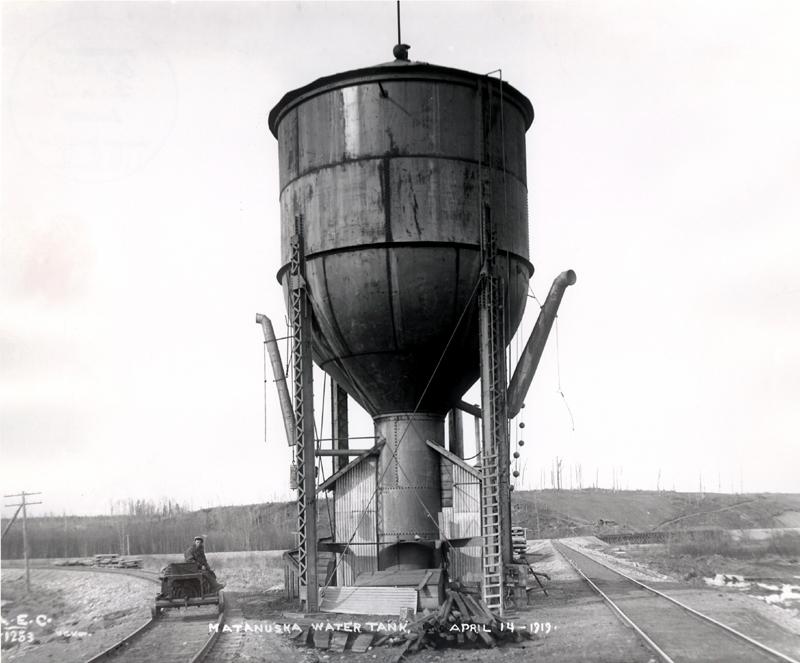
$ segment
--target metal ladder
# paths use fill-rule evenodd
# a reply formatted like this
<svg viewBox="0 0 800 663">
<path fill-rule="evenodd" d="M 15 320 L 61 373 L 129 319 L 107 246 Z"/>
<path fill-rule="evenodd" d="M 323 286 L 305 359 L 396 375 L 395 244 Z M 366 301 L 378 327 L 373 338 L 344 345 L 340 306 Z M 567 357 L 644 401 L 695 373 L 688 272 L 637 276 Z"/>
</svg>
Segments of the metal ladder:
<svg viewBox="0 0 800 663">
<path fill-rule="evenodd" d="M 482 597 L 489 610 L 503 617 L 504 579 L 504 564 L 510 561 L 510 508 L 508 490 L 508 427 L 506 397 L 507 388 L 505 358 L 504 291 L 502 275 L 497 266 L 497 232 L 492 219 L 492 193 L 494 189 L 494 168 L 490 156 L 492 152 L 493 100 L 492 85 L 488 79 L 479 84 L 476 97 L 477 133 L 476 145 L 482 145 L 478 158 L 479 164 L 481 231 L 481 285 L 479 299 L 479 319 L 481 354 L 481 389 L 483 442 L 481 446 L 482 479 L 481 484 L 482 576 Z M 500 100 L 502 108 L 502 88 L 500 84 Z"/>
<path fill-rule="evenodd" d="M 491 611 L 502 614 L 503 576 L 502 549 L 500 518 L 499 487 L 496 454 L 483 454 L 481 499 L 483 551 L 482 558 L 483 569 L 482 596 L 484 602 Z"/>
<path fill-rule="evenodd" d="M 482 478 L 481 495 L 483 553 L 482 557 L 483 569 L 482 597 L 489 609 L 503 616 L 503 589 L 504 573 L 503 508 L 501 479 L 502 445 L 507 445 L 505 390 L 506 385 L 504 356 L 503 303 L 502 288 L 494 269 L 496 238 L 488 208 L 484 213 L 485 249 L 485 269 L 480 297 L 484 351 L 482 355 L 482 379 L 487 383 L 482 387 L 484 404 L 483 443 L 481 449 Z"/>
</svg>

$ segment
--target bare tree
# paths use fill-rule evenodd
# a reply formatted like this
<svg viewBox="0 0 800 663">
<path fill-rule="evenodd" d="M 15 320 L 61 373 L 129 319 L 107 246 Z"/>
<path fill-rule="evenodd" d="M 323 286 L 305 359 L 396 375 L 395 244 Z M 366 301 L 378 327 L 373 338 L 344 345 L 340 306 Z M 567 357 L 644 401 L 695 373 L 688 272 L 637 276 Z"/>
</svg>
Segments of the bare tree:
<svg viewBox="0 0 800 663">
<path fill-rule="evenodd" d="M 563 458 L 556 457 L 556 489 L 561 491 L 562 487 L 562 480 L 563 462 Z"/>
</svg>

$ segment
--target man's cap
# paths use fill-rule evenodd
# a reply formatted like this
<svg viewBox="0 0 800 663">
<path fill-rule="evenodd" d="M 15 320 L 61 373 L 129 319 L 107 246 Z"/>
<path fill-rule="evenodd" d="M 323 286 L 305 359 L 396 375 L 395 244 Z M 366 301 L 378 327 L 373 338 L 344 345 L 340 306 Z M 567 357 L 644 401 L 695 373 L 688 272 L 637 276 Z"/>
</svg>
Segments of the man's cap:
<svg viewBox="0 0 800 663">
<path fill-rule="evenodd" d="M 195 536 L 194 538 L 195 542 L 197 540 L 204 541 L 204 537 L 202 536 Z"/>
</svg>

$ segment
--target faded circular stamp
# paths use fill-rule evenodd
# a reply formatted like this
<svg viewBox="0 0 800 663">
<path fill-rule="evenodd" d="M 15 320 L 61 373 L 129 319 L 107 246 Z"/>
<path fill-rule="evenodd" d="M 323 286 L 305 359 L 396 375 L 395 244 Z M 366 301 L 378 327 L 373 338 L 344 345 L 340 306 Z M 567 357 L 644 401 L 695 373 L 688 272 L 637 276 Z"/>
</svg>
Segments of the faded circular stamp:
<svg viewBox="0 0 800 663">
<path fill-rule="evenodd" d="M 23 145 L 40 164 L 81 180 L 115 180 L 131 174 L 152 159 L 163 146 L 175 123 L 178 95 L 174 71 L 168 58 L 140 27 L 129 20 L 115 21 L 99 18 L 84 18 L 60 23 L 50 28 L 29 43 L 14 66 L 8 99 L 11 122 Z"/>
</svg>

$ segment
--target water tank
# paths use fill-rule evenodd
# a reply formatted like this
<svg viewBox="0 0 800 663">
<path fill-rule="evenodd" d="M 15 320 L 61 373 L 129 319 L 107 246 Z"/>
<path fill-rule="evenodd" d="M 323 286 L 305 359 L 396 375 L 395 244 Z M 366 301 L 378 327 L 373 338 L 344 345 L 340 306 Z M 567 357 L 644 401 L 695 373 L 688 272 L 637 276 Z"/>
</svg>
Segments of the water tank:
<svg viewBox="0 0 800 663">
<path fill-rule="evenodd" d="M 438 458 L 424 440 L 443 443 L 445 414 L 479 376 L 478 315 L 482 207 L 489 203 L 497 238 L 498 258 L 507 286 L 505 313 L 509 340 L 520 322 L 533 269 L 529 261 L 525 134 L 534 119 L 530 101 L 510 85 L 483 75 L 422 63 L 399 61 L 332 75 L 286 94 L 270 113 L 269 126 L 279 143 L 282 266 L 277 277 L 287 290 L 291 240 L 297 218 L 302 217 L 308 286 L 313 313 L 313 359 L 374 417 L 377 434 L 387 441 L 379 461 L 381 566 L 414 562 L 419 552 L 404 542 L 436 537 L 435 513 L 441 509 Z"/>
<path fill-rule="evenodd" d="M 372 414 L 414 411 L 444 413 L 477 378 L 479 365 L 475 285 L 480 271 L 480 178 L 491 179 L 491 213 L 497 229 L 497 241 L 508 283 L 507 311 L 509 340 L 521 317 L 532 267 L 529 263 L 525 133 L 534 118 L 530 101 L 511 86 L 488 77 L 454 69 L 399 60 L 393 63 L 333 75 L 286 94 L 270 113 L 268 126 L 279 141 L 282 264 L 277 278 L 286 285 L 294 218 L 302 214 L 306 245 L 307 272 L 315 323 L 314 359 Z M 468 302 L 472 303 L 422 401 L 417 403 Z"/>
</svg>

